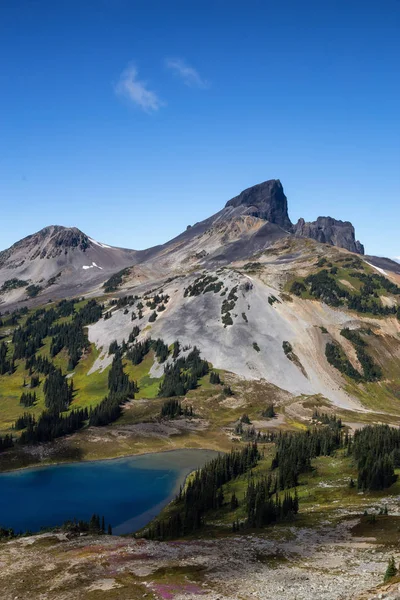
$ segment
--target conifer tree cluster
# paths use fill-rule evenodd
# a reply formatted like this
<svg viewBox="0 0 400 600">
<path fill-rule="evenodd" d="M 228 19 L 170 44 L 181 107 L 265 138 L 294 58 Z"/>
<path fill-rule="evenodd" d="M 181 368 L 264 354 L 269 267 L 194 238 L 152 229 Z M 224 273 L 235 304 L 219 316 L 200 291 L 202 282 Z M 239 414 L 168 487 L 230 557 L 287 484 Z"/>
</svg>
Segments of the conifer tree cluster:
<svg viewBox="0 0 400 600">
<path fill-rule="evenodd" d="M 352 454 L 357 464 L 358 472 L 358 488 L 365 490 L 381 490 L 386 488 L 393 484 L 396 479 L 394 470 L 395 460 L 397 463 L 400 447 L 400 431 L 387 425 L 375 425 L 365 427 L 356 431 L 354 435 L 352 446 Z"/>
<path fill-rule="evenodd" d="M 276 416 L 276 412 L 273 403 L 272 403 L 268 405 L 267 406 L 261 413 L 262 417 L 269 419 L 273 418 Z"/>
<path fill-rule="evenodd" d="M 124 268 L 111 276 L 103 285 L 106 294 L 117 290 L 123 281 L 124 277 L 128 276 L 130 272 L 130 268 Z"/>
<path fill-rule="evenodd" d="M 155 310 L 156 309 L 160 312 L 161 305 L 165 310 L 165 304 L 167 304 L 169 300 L 169 296 L 167 294 L 165 295 L 160 295 L 156 294 L 152 299 L 152 300 L 147 301 L 146 304 L 151 310 Z"/>
<path fill-rule="evenodd" d="M 118 342 L 115 340 L 110 343 L 108 353 L 110 354 L 114 354 L 118 351 L 119 347 Z"/>
<path fill-rule="evenodd" d="M 64 323 L 56 325 L 52 328 L 51 333 L 53 335 L 50 352 L 52 357 L 56 356 L 63 348 L 67 349 L 69 356 L 68 370 L 74 369 L 81 357 L 82 353 L 89 345 L 89 341 L 85 332 L 84 327 L 91 323 L 97 322 L 101 318 L 102 312 L 102 306 L 98 304 L 96 300 L 92 299 L 77 312 L 70 323 Z"/>
<path fill-rule="evenodd" d="M 325 355 L 329 364 L 330 364 L 344 374 L 358 382 L 362 380 L 362 376 L 353 366 L 347 357 L 344 351 L 340 345 L 336 342 L 328 342 L 325 347 Z"/>
<path fill-rule="evenodd" d="M 69 520 L 64 522 L 62 528 L 66 532 L 75 534 L 87 532 L 92 533 L 99 535 L 107 533 L 108 535 L 112 535 L 112 529 L 110 523 L 106 530 L 105 517 L 97 514 L 93 514 L 89 521 L 79 520 L 80 521 L 72 520 L 74 521 Z"/>
<path fill-rule="evenodd" d="M 276 490 L 276 481 L 273 487 L 271 478 L 263 478 L 255 482 L 251 477 L 246 492 L 245 500 L 247 515 L 245 526 L 252 528 L 262 528 L 278 521 L 283 520 L 298 513 L 299 505 L 296 489 L 294 496 L 286 492 L 282 500 L 275 494 Z"/>
<path fill-rule="evenodd" d="M 367 345 L 361 336 L 359 332 L 345 328 L 341 330 L 341 335 L 353 343 L 355 348 L 357 357 L 363 370 L 363 375 L 362 379 L 366 381 L 376 381 L 382 378 L 382 371 L 379 365 L 375 363 L 371 356 L 367 353 L 366 349 Z"/>
<path fill-rule="evenodd" d="M 67 349 L 69 357 L 68 370 L 73 370 L 80 360 L 83 350 L 89 347 L 89 341 L 83 329 L 77 321 L 74 320 L 70 323 L 65 323 L 57 325 L 52 328 L 52 338 L 50 350 L 51 357 L 56 357 L 63 348 Z"/>
<path fill-rule="evenodd" d="M 73 383 L 72 378 L 69 382 L 62 373 L 61 369 L 52 368 L 44 384 L 43 389 L 45 396 L 45 407 L 51 412 L 59 413 L 67 410 L 73 398 Z"/>
<path fill-rule="evenodd" d="M 312 297 L 320 300 L 332 306 L 347 306 L 350 310 L 354 310 L 361 313 L 370 313 L 383 316 L 396 315 L 400 319 L 400 310 L 396 305 L 390 306 L 384 305 L 379 298 L 379 289 L 382 288 L 394 295 L 399 295 L 400 288 L 395 284 L 382 275 L 374 274 L 367 274 L 360 271 L 353 271 L 348 274 L 352 277 L 359 280 L 360 284 L 360 290 L 356 292 L 345 289 L 335 277 L 338 272 L 334 266 L 329 272 L 326 268 L 301 280 L 293 282 L 290 291 L 296 295 L 300 296 L 307 291 Z M 349 263 L 342 266 L 345 268 L 351 266 Z"/>
<path fill-rule="evenodd" d="M 15 360 L 19 359 L 28 358 L 34 355 L 43 343 L 43 339 L 50 334 L 50 330 L 53 323 L 57 318 L 57 311 L 53 308 L 48 310 L 40 309 L 28 317 L 24 325 L 17 327 L 14 331 L 12 340 L 14 347 L 14 354 L 13 356 Z"/>
<path fill-rule="evenodd" d="M 130 381 L 128 375 L 124 372 L 122 360 L 122 355 L 120 352 L 116 352 L 108 376 L 108 389 L 111 394 L 120 394 L 133 397 L 136 390 L 135 382 Z"/>
<path fill-rule="evenodd" d="M 116 306 L 117 309 L 122 308 L 129 306 L 130 307 L 134 305 L 136 300 L 138 299 L 138 295 L 132 296 L 134 295 L 129 295 L 118 298 L 110 300 L 110 306 Z"/>
<path fill-rule="evenodd" d="M 169 354 L 169 350 L 168 345 L 164 343 L 162 339 L 157 339 L 152 342 L 152 347 L 158 359 L 159 363 L 164 363 L 167 359 Z"/>
<path fill-rule="evenodd" d="M 114 357 L 112 365 L 108 377 L 108 384 L 109 394 L 96 406 L 90 409 L 89 416 L 89 424 L 93 426 L 104 426 L 118 419 L 121 414 L 122 410 L 121 406 L 129 399 L 133 399 L 137 388 L 135 382 L 130 381 L 128 375 L 124 372 L 121 352 L 117 351 Z"/>
<path fill-rule="evenodd" d="M 279 468 L 277 484 L 277 489 L 282 490 L 298 486 L 298 478 L 300 474 L 311 470 L 311 459 L 320 456 L 329 456 L 342 445 L 342 436 L 340 430 L 329 427 L 321 427 L 319 428 L 314 428 L 303 433 L 283 433 L 279 434 L 275 441 L 276 447 L 276 453 L 272 462 L 272 469 Z"/>
<path fill-rule="evenodd" d="M 14 359 L 8 358 L 8 347 L 5 342 L 1 342 L 0 347 L 0 375 L 8 374 L 12 374 L 15 369 L 14 363 Z"/>
<path fill-rule="evenodd" d="M 185 490 L 181 489 L 176 501 L 177 509 L 169 519 L 157 521 L 154 526 L 148 527 L 147 536 L 151 539 L 158 539 L 173 538 L 193 532 L 201 528 L 204 524 L 205 516 L 208 510 L 220 508 L 224 502 L 222 486 L 226 483 L 248 471 L 256 465 L 259 458 L 259 452 L 256 444 L 251 444 L 240 450 L 233 450 L 229 453 L 219 456 L 208 463 L 201 469 L 195 472 L 194 476 L 189 482 Z"/>
<path fill-rule="evenodd" d="M 145 341 L 135 343 L 128 351 L 126 355 L 127 359 L 131 361 L 135 365 L 140 364 L 148 353 L 150 349 L 151 345 L 151 339 L 147 338 L 149 339 L 143 340 Z"/>
<path fill-rule="evenodd" d="M 76 297 L 72 299 L 68 300 L 67 299 L 63 299 L 58 303 L 57 308 L 58 316 L 61 318 L 67 317 L 73 315 L 75 311 L 75 304 L 79 301 Z"/>
<path fill-rule="evenodd" d="M 129 343 L 133 343 L 138 336 L 140 332 L 140 330 L 138 326 L 135 326 L 129 335 L 128 340 Z"/>
<path fill-rule="evenodd" d="M 26 428 L 29 426 L 33 427 L 36 423 L 34 416 L 30 413 L 25 412 L 24 414 L 17 418 L 17 419 L 14 424 L 14 429 L 17 430 L 21 430 Z"/>
<path fill-rule="evenodd" d="M 35 371 L 44 375 L 48 375 L 48 374 L 56 369 L 52 362 L 45 357 L 40 355 L 38 356 L 34 356 L 26 360 L 25 365 L 25 369 L 29 371 L 29 375 L 32 375 Z"/>
<path fill-rule="evenodd" d="M 28 313 L 28 307 L 23 307 L 13 311 L 11 314 L 7 310 L 3 316 L 0 312 L 0 327 L 11 327 L 17 325 L 19 321 L 22 317 Z M 2 318 L 7 317 L 9 318 Z"/>
<path fill-rule="evenodd" d="M 28 444 L 42 443 L 49 442 L 56 438 L 72 433 L 80 429 L 88 418 L 88 411 L 86 407 L 85 409 L 76 410 L 72 411 L 65 415 L 61 415 L 56 412 L 50 412 L 44 411 L 39 418 L 37 422 L 28 423 L 26 429 L 23 430 L 19 439 L 19 443 L 23 445 Z"/>
<path fill-rule="evenodd" d="M 161 382 L 158 395 L 162 397 L 167 397 L 182 396 L 186 394 L 188 390 L 196 388 L 198 379 L 209 373 L 209 367 L 207 361 L 201 359 L 199 349 L 195 346 L 192 351 L 185 357 L 179 358 L 172 363 L 165 366 L 164 371 L 164 377 L 162 382 Z"/>
<path fill-rule="evenodd" d="M 109 394 L 96 406 L 90 409 L 89 416 L 89 425 L 94 426 L 105 426 L 121 417 L 122 411 L 121 405 L 128 399 L 121 395 Z"/>
<path fill-rule="evenodd" d="M 172 419 L 179 416 L 185 416 L 189 417 L 193 416 L 193 406 L 187 406 L 185 405 L 182 409 L 181 401 L 173 398 L 164 402 L 161 409 L 161 418 L 167 418 Z"/>
<path fill-rule="evenodd" d="M 262 432 L 256 429 L 254 425 L 247 427 L 243 427 L 243 423 L 240 419 L 234 430 L 236 435 L 240 436 L 242 441 L 249 442 L 266 443 L 270 443 L 275 441 L 277 435 L 274 431 L 266 432 Z"/>
<path fill-rule="evenodd" d="M 188 297 L 197 296 L 204 293 L 211 292 L 217 293 L 221 290 L 223 286 L 223 282 L 218 280 L 218 276 L 207 275 L 203 275 L 194 280 L 194 282 L 187 287 L 184 292 L 184 297 Z"/>
<path fill-rule="evenodd" d="M 23 392 L 20 398 L 20 405 L 24 406 L 25 407 L 29 407 L 33 406 L 36 402 L 37 398 L 36 397 L 36 392 L 33 393 L 29 392 Z"/>
<path fill-rule="evenodd" d="M 321 424 L 326 425 L 334 429 L 341 430 L 343 426 L 342 420 L 335 415 L 331 415 L 327 413 L 321 413 L 316 409 L 315 409 L 312 417 L 313 421 L 321 423 Z"/>
<path fill-rule="evenodd" d="M 27 444 L 47 442 L 80 429 L 88 420 L 91 425 L 104 425 L 118 418 L 121 412 L 121 405 L 129 398 L 133 398 L 136 386 L 123 371 L 122 352 L 127 348 L 126 343 L 123 348 L 117 347 L 108 379 L 109 394 L 99 405 L 91 409 L 74 410 L 65 415 L 61 414 L 69 409 L 74 394 L 73 381 L 68 379 L 46 357 L 34 354 L 26 358 L 25 367 L 31 377 L 31 388 L 39 384 L 38 372 L 46 376 L 43 387 L 46 408 L 37 421 L 28 412 L 21 416 L 14 425 L 15 429 L 23 430 L 18 443 Z M 44 333 L 54 333 L 53 342 L 58 339 L 60 343 L 58 347 L 65 344 L 72 352 L 72 346 L 80 339 L 84 344 L 83 327 L 101 315 L 101 308 L 96 301 L 90 301 L 76 313 L 74 307 L 76 301 L 64 301 L 59 304 L 56 310 L 38 309 L 29 319 L 28 330 L 38 336 L 38 341 Z M 36 392 L 24 392 L 21 397 L 21 404 L 27 407 L 32 406 L 36 400 Z M 74 315 L 71 323 L 56 328 L 50 324 L 61 315 L 66 316 Z M 77 336 L 68 340 L 68 334 L 77 331 Z M 29 337 L 20 336 L 29 344 Z M 74 347 L 79 349 L 80 344 Z"/>
<path fill-rule="evenodd" d="M 218 385 L 216 384 L 221 384 L 221 380 L 219 374 L 213 371 L 211 371 L 210 374 L 210 383 L 213 384 Z"/>
<path fill-rule="evenodd" d="M 15 536 L 16 538 L 15 531 L 11 528 L 5 528 L 1 526 L 0 527 L 0 540 L 9 540 L 14 538 Z"/>
<path fill-rule="evenodd" d="M 88 346 L 88 340 L 83 328 L 90 323 L 95 322 L 101 317 L 102 308 L 93 298 L 75 314 L 75 304 L 78 300 L 62 300 L 56 307 L 47 310 L 43 308 L 38 309 L 28 317 L 24 325 L 18 327 L 14 330 L 12 339 L 14 350 L 13 359 L 28 359 L 33 357 L 42 345 L 45 337 L 52 336 L 50 352 L 52 357 L 56 356 L 64 347 L 68 350 L 70 360 L 69 369 L 73 369 L 80 359 L 83 349 Z M 71 322 L 59 324 L 55 323 L 59 318 L 65 317 L 74 315 Z M 2 364 L 0 351 L 0 371 Z"/>
<path fill-rule="evenodd" d="M 3 437 L 0 436 L 0 452 L 9 448 L 13 446 L 14 445 L 13 442 L 12 436 L 8 434 L 7 434 Z M 1 534 L 0 536 L 1 538 Z"/>
</svg>

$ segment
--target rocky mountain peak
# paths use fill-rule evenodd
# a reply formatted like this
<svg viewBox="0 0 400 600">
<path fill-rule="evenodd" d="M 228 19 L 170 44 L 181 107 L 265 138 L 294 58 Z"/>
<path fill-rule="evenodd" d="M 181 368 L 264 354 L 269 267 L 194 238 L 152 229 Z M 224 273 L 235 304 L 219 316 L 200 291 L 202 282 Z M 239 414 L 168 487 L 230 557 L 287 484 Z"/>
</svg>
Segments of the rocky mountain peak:
<svg viewBox="0 0 400 600">
<path fill-rule="evenodd" d="M 70 227 L 54 226 L 50 241 L 51 245 L 57 248 L 59 247 L 64 248 L 78 248 L 84 252 L 91 244 L 90 238 L 76 227 Z"/>
<path fill-rule="evenodd" d="M 52 258 L 67 253 L 71 249 L 77 249 L 84 253 L 92 244 L 90 238 L 76 227 L 67 227 L 55 225 L 51 225 L 43 228 L 43 229 L 22 239 L 6 250 L 0 252 L 0 266 L 7 264 L 10 268 L 16 264 L 20 265 L 27 260 L 31 261 L 37 258 Z"/>
<path fill-rule="evenodd" d="M 90 245 L 90 238 L 76 227 L 67 227 L 56 225 L 51 225 L 45 227 L 39 231 L 22 239 L 12 246 L 9 250 L 25 248 L 31 248 L 35 246 L 41 246 L 45 245 L 50 247 L 59 248 L 74 248 L 78 247 L 83 251 L 87 249 Z"/>
<path fill-rule="evenodd" d="M 228 201 L 225 208 L 234 207 L 232 208 L 244 207 L 247 214 L 266 220 L 281 227 L 285 230 L 290 231 L 292 227 L 288 214 L 287 198 L 284 193 L 282 183 L 277 179 L 272 179 L 256 185 L 244 190 L 237 196 Z"/>
</svg>

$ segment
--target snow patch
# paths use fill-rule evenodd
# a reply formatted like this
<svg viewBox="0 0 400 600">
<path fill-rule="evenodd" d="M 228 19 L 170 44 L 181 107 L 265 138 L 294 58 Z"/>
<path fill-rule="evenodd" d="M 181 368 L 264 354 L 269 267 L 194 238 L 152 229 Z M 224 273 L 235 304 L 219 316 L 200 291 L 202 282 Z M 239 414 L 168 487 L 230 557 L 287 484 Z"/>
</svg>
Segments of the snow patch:
<svg viewBox="0 0 400 600">
<path fill-rule="evenodd" d="M 97 268 L 101 270 L 103 270 L 103 268 L 99 266 L 94 262 L 91 263 L 93 264 L 89 266 L 85 265 L 81 267 L 85 270 L 93 268 Z"/>
<path fill-rule="evenodd" d="M 102 248 L 112 249 L 112 247 L 108 245 L 101 243 L 91 238 L 89 238 L 90 241 L 96 245 Z"/>
<path fill-rule="evenodd" d="M 368 265 L 372 267 L 382 274 L 386 276 L 387 275 L 386 271 L 372 264 L 367 261 L 365 261 Z"/>
</svg>

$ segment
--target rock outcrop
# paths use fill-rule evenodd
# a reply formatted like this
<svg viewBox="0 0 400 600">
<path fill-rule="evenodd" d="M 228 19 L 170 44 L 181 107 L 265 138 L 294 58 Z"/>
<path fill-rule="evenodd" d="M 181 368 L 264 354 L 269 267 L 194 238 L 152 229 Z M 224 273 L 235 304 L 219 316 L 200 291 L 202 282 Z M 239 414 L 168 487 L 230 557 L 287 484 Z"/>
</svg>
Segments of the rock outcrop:
<svg viewBox="0 0 400 600">
<path fill-rule="evenodd" d="M 292 233 L 299 237 L 309 237 L 320 242 L 337 246 L 359 254 L 364 254 L 364 246 L 355 239 L 355 231 L 353 226 L 350 222 L 346 222 L 329 217 L 318 217 L 316 221 L 310 222 L 301 219 L 293 226 L 288 215 L 288 203 L 280 181 L 273 179 L 248 188 L 227 202 L 225 209 L 229 208 L 242 209 L 241 213 L 260 218 L 280 227 L 285 231 Z"/>
<path fill-rule="evenodd" d="M 364 254 L 364 247 L 359 241 L 355 239 L 355 231 L 353 226 L 350 222 L 338 220 L 330 217 L 318 217 L 316 221 L 310 222 L 306 222 L 302 218 L 298 220 L 297 224 L 293 226 L 293 232 L 298 237 L 306 237 L 314 239 L 320 242 L 329 244 L 343 248 L 355 253 Z"/>
<path fill-rule="evenodd" d="M 269 180 L 249 188 L 243 191 L 237 196 L 228 201 L 225 208 L 232 207 L 246 207 L 246 214 L 266 220 L 281 227 L 285 230 L 290 232 L 292 227 L 288 214 L 288 210 L 287 199 L 284 193 L 282 183 L 278 180 Z"/>
</svg>

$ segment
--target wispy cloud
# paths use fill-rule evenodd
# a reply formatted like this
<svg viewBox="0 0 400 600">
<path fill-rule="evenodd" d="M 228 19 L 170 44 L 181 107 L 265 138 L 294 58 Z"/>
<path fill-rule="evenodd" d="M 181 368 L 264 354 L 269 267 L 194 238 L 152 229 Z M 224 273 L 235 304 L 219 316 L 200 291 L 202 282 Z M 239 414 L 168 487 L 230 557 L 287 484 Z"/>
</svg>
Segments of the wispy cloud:
<svg viewBox="0 0 400 600">
<path fill-rule="evenodd" d="M 148 89 L 147 82 L 138 80 L 138 71 L 135 65 L 131 65 L 123 71 L 114 89 L 116 94 L 125 98 L 137 105 L 143 110 L 148 113 L 157 112 L 164 104 L 157 95 L 156 93 Z"/>
<path fill-rule="evenodd" d="M 190 87 L 205 88 L 209 87 L 209 82 L 202 78 L 196 69 L 187 64 L 184 60 L 177 58 L 170 58 L 165 60 L 166 67 L 172 71 L 178 76 L 182 79 L 185 84 Z"/>
</svg>

